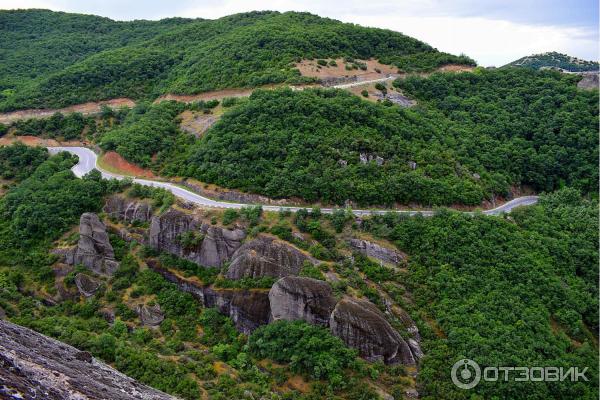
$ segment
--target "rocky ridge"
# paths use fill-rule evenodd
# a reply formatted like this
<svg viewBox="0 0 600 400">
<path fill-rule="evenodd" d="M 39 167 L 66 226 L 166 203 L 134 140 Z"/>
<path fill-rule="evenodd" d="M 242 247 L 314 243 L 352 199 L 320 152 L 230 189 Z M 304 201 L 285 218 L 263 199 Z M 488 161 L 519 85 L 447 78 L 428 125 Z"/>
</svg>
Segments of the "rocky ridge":
<svg viewBox="0 0 600 400">
<path fill-rule="evenodd" d="M 81 400 L 87 399 L 136 400 L 172 400 L 176 398 L 137 382 L 94 358 L 90 354 L 26 328 L 0 319 L 0 398 L 11 399 Z"/>
</svg>

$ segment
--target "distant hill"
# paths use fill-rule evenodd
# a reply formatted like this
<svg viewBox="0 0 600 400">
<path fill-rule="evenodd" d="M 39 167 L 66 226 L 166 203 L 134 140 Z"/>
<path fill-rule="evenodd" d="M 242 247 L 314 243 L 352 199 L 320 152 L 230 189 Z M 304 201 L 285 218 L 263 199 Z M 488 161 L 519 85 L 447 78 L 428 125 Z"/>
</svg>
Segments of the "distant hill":
<svg viewBox="0 0 600 400">
<path fill-rule="evenodd" d="M 580 59 L 556 52 L 549 52 L 523 57 L 504 66 L 526 67 L 535 69 L 554 68 L 571 72 L 599 71 L 599 66 L 598 62 L 584 60 Z"/>
<path fill-rule="evenodd" d="M 120 22 L 96 16 L 63 13 L 44 10 L 20 10 L 16 11 L 0 11 L 0 76 L 0 111 L 28 108 L 58 107 L 87 101 L 126 96 L 136 99 L 153 98 L 165 93 L 189 94 L 230 87 L 253 87 L 271 83 L 298 82 L 308 79 L 299 75 L 294 63 L 304 58 L 352 57 L 361 59 L 376 58 L 387 64 L 392 64 L 405 71 L 427 71 L 449 63 L 475 65 L 474 61 L 465 56 L 456 56 L 440 52 L 423 42 L 393 31 L 363 27 L 305 13 L 251 12 L 224 17 L 216 20 L 190 19 L 167 19 L 159 21 L 142 21 Z"/>
</svg>

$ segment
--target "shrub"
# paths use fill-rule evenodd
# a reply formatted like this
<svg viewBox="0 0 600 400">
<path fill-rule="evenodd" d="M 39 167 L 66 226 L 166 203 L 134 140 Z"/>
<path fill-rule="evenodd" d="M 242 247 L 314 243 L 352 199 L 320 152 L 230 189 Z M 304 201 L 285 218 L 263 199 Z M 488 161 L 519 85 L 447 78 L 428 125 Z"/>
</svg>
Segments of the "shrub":
<svg viewBox="0 0 600 400">
<path fill-rule="evenodd" d="M 259 358 L 267 358 L 280 363 L 289 363 L 292 371 L 298 373 L 305 374 L 314 379 L 325 379 L 329 381 L 331 386 L 335 388 L 344 387 L 344 369 L 354 367 L 357 363 L 356 358 L 357 352 L 346 347 L 342 340 L 333 336 L 326 328 L 310 325 L 303 321 L 278 321 L 259 328 L 249 337 L 248 346 L 251 353 Z"/>
</svg>

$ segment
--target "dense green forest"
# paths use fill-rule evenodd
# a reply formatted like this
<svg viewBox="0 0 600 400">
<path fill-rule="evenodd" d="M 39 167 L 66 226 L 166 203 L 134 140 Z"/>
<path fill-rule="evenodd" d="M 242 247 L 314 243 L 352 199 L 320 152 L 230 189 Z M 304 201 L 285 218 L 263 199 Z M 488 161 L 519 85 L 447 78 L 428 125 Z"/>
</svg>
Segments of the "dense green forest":
<svg viewBox="0 0 600 400">
<path fill-rule="evenodd" d="M 94 297 L 87 299 L 75 295 L 56 303 L 49 300 L 64 283 L 65 291 L 76 291 L 74 277 L 77 272 L 93 273 L 78 265 L 61 280 L 55 255 L 49 253 L 52 247 L 76 244 L 79 235 L 73 230 L 82 212 L 99 212 L 105 195 L 125 190 L 129 198 L 151 198 L 155 212 L 172 204 L 173 198 L 165 199 L 165 190 L 141 187 L 126 181 L 105 181 L 96 171 L 78 180 L 69 169 L 76 161 L 65 152 L 48 158 L 46 150 L 15 145 L 0 148 L 0 165 L 18 166 L 26 159 L 38 167 L 28 169 L 0 200 L 0 308 L 11 321 L 31 328 L 87 351 L 141 382 L 185 399 L 197 399 L 205 393 L 212 399 L 224 400 L 252 395 L 284 400 L 316 400 L 324 394 L 335 399 L 373 399 L 378 397 L 367 381 L 384 376 L 387 384 L 401 390 L 406 374 L 401 367 L 368 364 L 326 329 L 298 321 L 294 323 L 283 322 L 255 331 L 250 337 L 240 334 L 230 319 L 218 313 L 216 309 L 205 309 L 188 293 L 183 293 L 157 273 L 147 268 L 145 260 L 158 256 L 155 251 L 135 241 L 128 243 L 110 230 L 109 238 L 121 267 Z M 161 264 L 211 283 L 218 272 L 166 254 L 161 254 L 156 258 Z M 157 330 L 141 326 L 131 303 L 141 299 L 160 306 L 166 317 Z M 248 223 L 259 231 L 269 230 L 261 217 L 261 208 L 249 208 L 223 218 L 223 223 Z M 302 391 L 280 388 L 292 376 L 299 376 L 307 383 Z M 108 324 L 104 313 L 107 308 L 115 311 L 115 322 Z M 284 354 L 276 352 L 280 345 L 292 343 Z M 318 214 L 312 213 L 313 225 L 318 225 Z M 281 219 L 278 224 L 289 223 Z"/>
<path fill-rule="evenodd" d="M 538 191 L 550 191 L 566 185 L 577 187 L 586 193 L 598 192 L 598 135 L 598 91 L 583 91 L 576 88 L 577 77 L 556 72 L 509 69 L 457 74 L 435 74 L 427 79 L 413 77 L 395 81 L 396 85 L 426 105 L 441 112 L 462 130 L 459 141 L 471 144 L 462 148 L 460 152 L 473 156 L 481 167 L 489 171 L 502 171 L 511 184 L 528 184 Z"/>
<path fill-rule="evenodd" d="M 539 54 L 523 57 L 508 64 L 504 67 L 519 67 L 536 69 L 545 68 L 558 68 L 573 72 L 598 71 L 600 70 L 600 66 L 598 62 L 579 59 L 578 58 L 555 52 L 549 52 L 547 53 Z"/>
<path fill-rule="evenodd" d="M 410 255 L 409 272 L 405 276 L 417 300 L 414 307 L 436 321 L 437 329 L 426 329 L 425 354 L 419 375 L 423 389 L 421 393 L 423 399 L 468 399 L 473 392 L 483 398 L 538 399 L 563 398 L 594 399 L 598 397 L 598 335 L 598 202 L 582 199 L 575 189 L 564 189 L 554 194 L 544 196 L 538 205 L 517 210 L 504 218 L 478 216 L 472 217 L 454 212 L 443 212 L 431 218 L 407 218 L 391 214 L 366 221 L 362 228 L 390 240 Z M 456 388 L 449 379 L 449 367 L 459 358 L 469 358 L 485 366 L 570 366 L 589 367 L 589 382 L 523 382 L 482 382 L 474 390 L 464 391 Z"/>
<path fill-rule="evenodd" d="M 598 203 L 570 187 L 542 197 L 539 205 L 516 210 L 506 217 L 471 216 L 445 210 L 430 218 L 390 214 L 363 218 L 358 226 L 353 217 L 343 210 L 325 216 L 318 209 L 264 216 L 259 207 L 213 215 L 211 221 L 248 226 L 250 235 L 268 231 L 331 263 L 303 269 L 301 275 L 325 279 L 321 271 L 335 272 L 340 279 L 333 284 L 334 294 L 366 297 L 383 310 L 390 299 L 409 312 L 419 326 L 425 355 L 416 378 L 421 399 L 513 398 L 597 398 L 598 260 Z M 271 324 L 246 337 L 236 331 L 231 320 L 212 309 L 204 309 L 189 295 L 144 266 L 146 260 L 157 256 L 156 252 L 134 241 L 129 244 L 111 231 L 110 238 L 121 267 L 94 297 L 86 300 L 76 297 L 49 307 L 39 300 L 56 293 L 55 256 L 48 253 L 53 246 L 75 243 L 77 235 L 70 231 L 83 211 L 99 211 L 104 195 L 125 190 L 128 197 L 151 198 L 156 211 L 174 202 L 162 191 L 116 181 L 106 182 L 95 172 L 79 180 L 68 170 L 75 160 L 65 153 L 48 158 L 44 150 L 16 145 L 0 149 L 0 164 L 15 169 L 28 165 L 0 201 L 0 305 L 9 319 L 86 350 L 137 380 L 186 399 L 195 399 L 206 392 L 211 399 L 241 398 L 247 392 L 276 399 L 310 400 L 319 398 L 372 399 L 377 398 L 367 381 L 383 384 L 399 400 L 408 381 L 404 367 L 365 363 L 326 330 L 300 322 Z M 458 390 L 449 380 L 449 367 L 463 356 L 476 360 L 481 365 L 536 365 L 588 367 L 588 382 L 566 382 L 494 384 L 483 382 L 469 392 Z M 406 271 L 393 270 L 356 253 L 349 260 L 343 237 L 368 234 L 393 243 L 409 257 Z M 135 299 L 159 303 L 166 317 L 157 330 L 141 327 L 130 304 Z M 210 284 L 218 273 L 162 253 L 157 261 Z M 279 392 L 280 385 L 296 373 L 308 381 L 308 392 Z M 67 290 L 74 290 L 73 275 L 87 270 L 77 267 L 63 279 Z M 294 228 L 312 237 L 310 242 L 300 241 L 290 234 Z M 116 321 L 109 325 L 103 316 L 107 307 L 115 310 Z M 400 322 L 391 321 L 402 332 Z"/>
<path fill-rule="evenodd" d="M 136 99 L 156 97 L 164 93 L 194 93 L 228 87 L 251 87 L 274 83 L 304 81 L 292 64 L 303 58 L 332 58 L 345 56 L 365 59 L 373 57 L 406 71 L 424 71 L 449 63 L 475 65 L 472 59 L 439 52 L 422 42 L 393 31 L 362 27 L 304 13 L 251 12 L 210 20 L 167 19 L 155 22 L 145 21 L 117 22 L 94 16 L 59 13 L 42 10 L 0 11 L 0 57 L 4 60 L 0 69 L 0 110 L 53 107 L 124 96 Z"/>
<path fill-rule="evenodd" d="M 598 177 L 597 160 L 598 91 L 577 91 L 574 77 L 553 72 L 512 69 L 508 70 L 478 70 L 474 73 L 435 74 L 428 78 L 411 77 L 397 80 L 395 85 L 418 100 L 420 105 L 412 108 L 401 108 L 384 103 L 372 103 L 340 90 L 314 90 L 294 91 L 287 89 L 258 91 L 225 113 L 221 120 L 198 141 L 177 132 L 177 120 L 166 114 L 159 126 L 168 126 L 168 132 L 143 128 L 159 111 L 147 112 L 134 123 L 106 135 L 100 142 L 105 149 L 115 149 L 131 161 L 153 166 L 161 174 L 193 177 L 203 181 L 275 197 L 298 197 L 311 202 L 321 201 L 341 205 L 348 199 L 360 205 L 385 205 L 417 203 L 427 206 L 460 204 L 479 205 L 482 201 L 509 196 L 513 187 L 527 186 L 538 192 L 549 191 L 568 185 L 589 193 L 597 192 Z M 151 154 L 158 154 L 160 161 L 149 164 Z M 142 146 L 137 145 L 148 141 L 160 146 Z M 175 107 L 160 105 L 150 109 Z"/>
</svg>

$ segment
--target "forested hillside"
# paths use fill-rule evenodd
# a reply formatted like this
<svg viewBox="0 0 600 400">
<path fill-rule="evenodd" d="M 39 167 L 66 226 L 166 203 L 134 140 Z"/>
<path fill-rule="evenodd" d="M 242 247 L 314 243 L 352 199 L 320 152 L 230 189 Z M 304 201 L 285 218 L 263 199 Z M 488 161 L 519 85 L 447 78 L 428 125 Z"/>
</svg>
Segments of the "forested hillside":
<svg viewBox="0 0 600 400">
<path fill-rule="evenodd" d="M 483 201 L 510 195 L 513 187 L 527 186 L 538 192 L 555 190 L 565 185 L 573 186 L 588 194 L 598 190 L 597 147 L 598 93 L 577 90 L 574 77 L 554 72 L 513 69 L 456 74 L 435 74 L 428 78 L 412 77 L 396 80 L 395 85 L 418 100 L 419 106 L 406 109 L 384 103 L 371 103 L 340 90 L 281 90 L 259 91 L 224 114 L 222 120 L 192 145 L 174 146 L 176 136 L 156 135 L 155 141 L 171 140 L 159 153 L 163 162 L 154 164 L 155 168 L 165 174 L 193 177 L 203 181 L 275 197 L 300 197 L 310 202 L 321 201 L 340 205 L 349 199 L 362 206 L 418 203 L 426 206 L 459 204 L 478 205 Z M 109 133 L 103 141 L 132 161 L 138 163 L 145 150 L 133 151 L 137 143 L 148 137 L 142 128 L 134 136 Z M 172 148 L 172 157 L 164 155 Z"/>
<path fill-rule="evenodd" d="M 424 43 L 396 32 L 347 24 L 305 13 L 254 12 L 234 15 L 215 20 L 168 19 L 156 22 L 141 21 L 117 22 L 99 17 L 34 10 L 30 11 L 0 11 L 0 54 L 5 61 L 0 68 L 0 110 L 53 107 L 124 96 L 136 99 L 153 98 L 165 93 L 194 93 L 228 87 L 252 87 L 273 83 L 304 81 L 292 64 L 304 58 L 354 57 L 364 59 L 375 58 L 408 71 L 424 71 L 449 63 L 475 64 L 471 59 L 438 52 Z"/>
<path fill-rule="evenodd" d="M 506 65 L 505 67 L 521 67 L 534 69 L 547 68 L 558 68 L 566 71 L 573 72 L 599 71 L 600 67 L 598 63 L 599 62 L 583 60 L 578 58 L 555 52 L 549 52 L 547 53 L 537 54 L 529 56 L 523 57 Z"/>
</svg>

